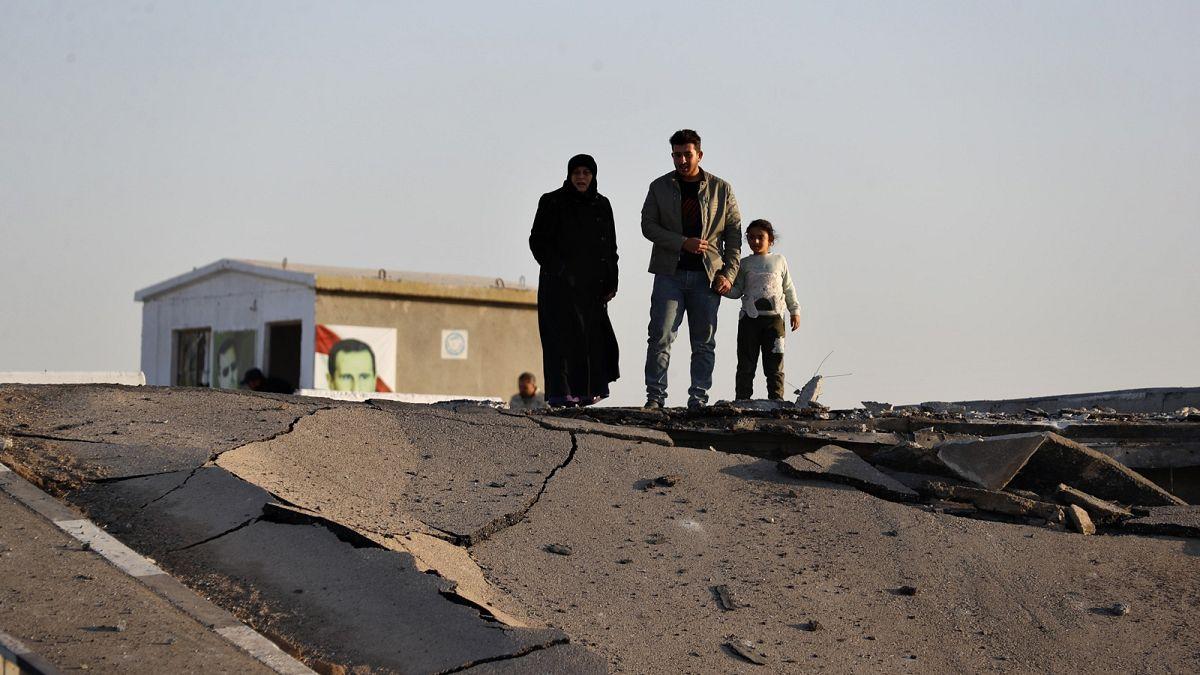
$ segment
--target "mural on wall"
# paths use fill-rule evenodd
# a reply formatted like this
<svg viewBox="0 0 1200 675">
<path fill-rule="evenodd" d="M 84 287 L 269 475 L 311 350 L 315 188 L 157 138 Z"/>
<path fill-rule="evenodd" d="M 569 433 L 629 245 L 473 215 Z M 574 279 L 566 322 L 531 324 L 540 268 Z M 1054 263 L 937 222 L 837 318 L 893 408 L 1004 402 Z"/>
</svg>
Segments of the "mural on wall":
<svg viewBox="0 0 1200 675">
<path fill-rule="evenodd" d="M 209 371 L 207 365 L 210 333 L 208 329 L 190 329 L 175 331 L 175 343 L 174 386 L 209 386 Z"/>
<path fill-rule="evenodd" d="M 315 389 L 362 392 L 394 392 L 396 365 L 396 328 L 390 328 L 331 325 L 317 325 L 316 331 L 313 385 Z"/>
<path fill-rule="evenodd" d="M 211 382 L 213 387 L 221 389 L 239 389 L 244 373 L 255 366 L 256 330 L 239 330 L 237 331 L 213 331 L 214 350 L 212 364 Z"/>
</svg>

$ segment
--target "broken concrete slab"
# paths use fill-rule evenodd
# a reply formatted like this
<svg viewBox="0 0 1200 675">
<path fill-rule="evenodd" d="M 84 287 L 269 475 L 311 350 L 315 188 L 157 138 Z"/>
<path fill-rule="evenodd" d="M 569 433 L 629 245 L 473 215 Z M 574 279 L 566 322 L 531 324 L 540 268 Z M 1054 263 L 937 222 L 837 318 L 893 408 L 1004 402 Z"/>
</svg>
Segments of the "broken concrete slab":
<svg viewBox="0 0 1200 675">
<path fill-rule="evenodd" d="M 31 434 L 51 439 L 114 443 L 131 446 L 175 448 L 201 448 L 218 453 L 248 442 L 262 440 L 286 431 L 295 420 L 318 409 L 342 404 L 326 400 L 316 401 L 300 397 L 200 388 L 134 387 L 111 385 L 0 385 L 0 433 L 17 436 Z"/>
<path fill-rule="evenodd" d="M 77 480 L 62 486 L 65 490 L 86 481 L 118 480 L 131 477 L 193 469 L 207 462 L 211 454 L 207 448 L 179 447 L 152 444 L 140 445 L 87 441 L 71 441 L 26 437 L 9 447 L 7 455 L 13 463 L 20 465 L 31 463 L 57 463 L 61 468 L 69 470 Z"/>
<path fill-rule="evenodd" d="M 185 565 L 191 574 L 203 570 L 207 577 L 224 579 L 213 585 L 212 592 L 227 605 L 237 606 L 243 617 L 252 616 L 267 632 L 296 639 L 323 661 L 347 667 L 366 666 L 374 670 L 413 672 L 443 672 L 491 659 L 513 656 L 569 641 L 561 631 L 550 629 L 512 628 L 482 618 L 477 608 L 453 601 L 453 587 L 440 577 L 420 572 L 410 555 L 372 547 L 357 547 L 340 540 L 333 531 L 320 525 L 294 525 L 260 521 L 188 550 Z"/>
<path fill-rule="evenodd" d="M 934 483 L 929 486 L 931 493 L 942 499 L 968 503 L 981 510 L 1008 515 L 1025 517 L 1031 516 L 1045 519 L 1052 522 L 1062 523 L 1064 516 L 1062 507 L 1055 504 L 1035 501 L 1009 493 L 989 490 L 981 488 L 954 486 L 941 483 Z"/>
<path fill-rule="evenodd" d="M 395 537 L 418 531 L 468 545 L 519 519 L 537 497 L 549 475 L 570 457 L 573 445 L 570 433 L 533 427 L 492 426 L 446 416 L 475 417 L 414 406 L 410 408 L 343 407 L 322 411 L 299 421 L 291 433 L 269 441 L 250 444 L 221 456 L 216 463 L 243 478 L 261 485 L 285 500 L 357 529 Z M 484 418 L 495 412 L 476 414 Z"/>
<path fill-rule="evenodd" d="M 1059 500 L 1067 504 L 1077 505 L 1087 511 L 1094 522 L 1102 524 L 1113 524 L 1133 516 L 1132 512 L 1120 506 L 1093 496 L 1065 484 L 1058 484 L 1057 489 L 1057 496 Z"/>
<path fill-rule="evenodd" d="M 641 441 L 663 445 L 672 446 L 674 442 L 668 434 L 659 430 L 636 427 L 620 426 L 574 417 L 567 417 L 533 413 L 528 417 L 548 429 L 563 431 L 595 434 L 612 438 L 634 441 Z"/>
<path fill-rule="evenodd" d="M 877 470 L 853 452 L 835 445 L 827 445 L 814 452 L 790 457 L 780 463 L 780 469 L 787 474 L 802 478 L 814 478 L 847 484 L 874 495 L 887 499 L 902 501 L 915 501 L 919 496 L 917 492 Z"/>
<path fill-rule="evenodd" d="M 930 493 L 930 485 L 936 483 L 967 486 L 965 482 L 959 480 L 938 475 L 900 471 L 884 466 L 876 465 L 876 469 L 922 495 Z"/>
<path fill-rule="evenodd" d="M 1127 520 L 1122 523 L 1122 528 L 1127 531 L 1138 534 L 1161 535 L 1200 538 L 1200 506 L 1194 505 L 1179 506 L 1149 507 L 1147 515 Z"/>
<path fill-rule="evenodd" d="M 956 477 L 955 473 L 944 464 L 934 449 L 909 442 L 905 442 L 877 452 L 870 456 L 870 461 L 873 465 L 880 466 L 899 471 L 911 473 L 950 477 Z"/>
<path fill-rule="evenodd" d="M 1001 489 L 1007 486 L 1029 490 L 1043 495 L 1054 494 L 1059 483 L 1066 483 L 1100 498 L 1127 504 L 1158 505 L 1183 504 L 1182 500 L 1170 494 L 1149 480 L 1099 452 L 1051 432 L 1033 432 L 990 437 L 977 441 L 952 441 L 938 446 L 938 458 L 963 479 L 989 489 Z"/>
<path fill-rule="evenodd" d="M 244 524 L 262 514 L 263 507 L 272 496 L 260 487 L 239 479 L 220 467 L 207 466 L 191 471 L 183 471 L 88 485 L 71 495 L 71 500 L 97 522 L 104 523 L 112 534 L 145 555 L 166 559 L 170 552 L 203 541 Z"/>
<path fill-rule="evenodd" d="M 1028 433 L 965 441 L 950 441 L 937 446 L 937 458 L 958 476 L 982 488 L 993 490 L 1003 489 L 1045 441 L 1043 433 Z"/>
<path fill-rule="evenodd" d="M 1074 504 L 1070 504 L 1065 511 L 1072 529 L 1081 534 L 1088 535 L 1094 535 L 1096 532 L 1096 528 L 1087 512 L 1082 508 Z"/>
<path fill-rule="evenodd" d="M 1053 494 L 1059 483 L 1065 483 L 1099 498 L 1124 504 L 1154 506 L 1183 505 L 1184 502 L 1141 475 L 1103 454 L 1054 433 L 1044 433 L 1045 440 L 1011 482 L 1014 487 L 1028 489 L 1043 495 Z"/>
</svg>

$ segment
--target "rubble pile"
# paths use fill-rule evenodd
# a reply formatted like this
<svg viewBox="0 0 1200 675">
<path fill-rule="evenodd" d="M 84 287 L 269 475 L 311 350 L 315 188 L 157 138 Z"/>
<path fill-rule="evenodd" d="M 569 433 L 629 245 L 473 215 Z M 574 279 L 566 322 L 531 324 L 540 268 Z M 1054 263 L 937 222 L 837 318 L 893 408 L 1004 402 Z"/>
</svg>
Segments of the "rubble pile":
<svg viewBox="0 0 1200 675">
<path fill-rule="evenodd" d="M 698 410 L 654 410 L 619 408 L 558 411 L 556 416 L 652 428 L 669 434 L 678 444 L 753 455 L 778 461 L 780 470 L 788 475 L 849 484 L 877 497 L 900 502 L 918 502 L 925 508 L 954 515 L 1017 522 L 1090 534 L 1096 532 L 1169 533 L 1200 537 L 1196 522 L 1200 510 L 1113 457 L 1129 457 L 1132 449 L 1145 448 L 1149 438 L 1159 454 L 1175 450 L 1182 462 L 1200 466 L 1200 418 L 1191 407 L 1172 413 L 1123 413 L 1110 409 L 1062 409 L 1053 414 L 1034 409 L 1022 414 L 971 411 L 951 403 L 900 407 L 867 401 L 862 409 L 840 410 L 771 401 L 733 401 Z M 1067 436 L 1094 442 L 1105 453 Z"/>
</svg>

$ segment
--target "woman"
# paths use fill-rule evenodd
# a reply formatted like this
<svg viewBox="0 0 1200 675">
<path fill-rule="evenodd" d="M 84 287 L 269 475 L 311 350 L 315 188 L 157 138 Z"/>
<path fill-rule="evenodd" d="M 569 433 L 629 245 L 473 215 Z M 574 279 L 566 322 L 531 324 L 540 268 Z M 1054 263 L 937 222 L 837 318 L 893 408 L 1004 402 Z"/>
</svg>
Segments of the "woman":
<svg viewBox="0 0 1200 675">
<path fill-rule="evenodd" d="M 616 295 L 618 275 L 614 220 L 610 202 L 597 192 L 595 160 L 587 155 L 577 155 L 568 161 L 568 176 L 562 187 L 541 197 L 530 236 L 530 247 L 540 266 L 538 297 L 539 332 L 542 344 L 545 393 L 549 404 L 556 407 L 588 405 L 609 396 L 609 384 L 619 378 L 617 342 L 607 312 L 607 303 Z"/>
</svg>

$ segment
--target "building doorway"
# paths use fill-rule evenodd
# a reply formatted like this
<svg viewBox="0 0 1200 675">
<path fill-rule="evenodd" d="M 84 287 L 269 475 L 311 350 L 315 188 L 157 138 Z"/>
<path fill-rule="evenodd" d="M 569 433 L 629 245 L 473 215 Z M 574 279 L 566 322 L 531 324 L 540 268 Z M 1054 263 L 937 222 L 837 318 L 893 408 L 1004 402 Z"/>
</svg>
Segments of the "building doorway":
<svg viewBox="0 0 1200 675">
<path fill-rule="evenodd" d="M 296 388 L 300 387 L 302 323 L 298 321 L 267 324 L 267 375 L 281 379 Z"/>
</svg>

